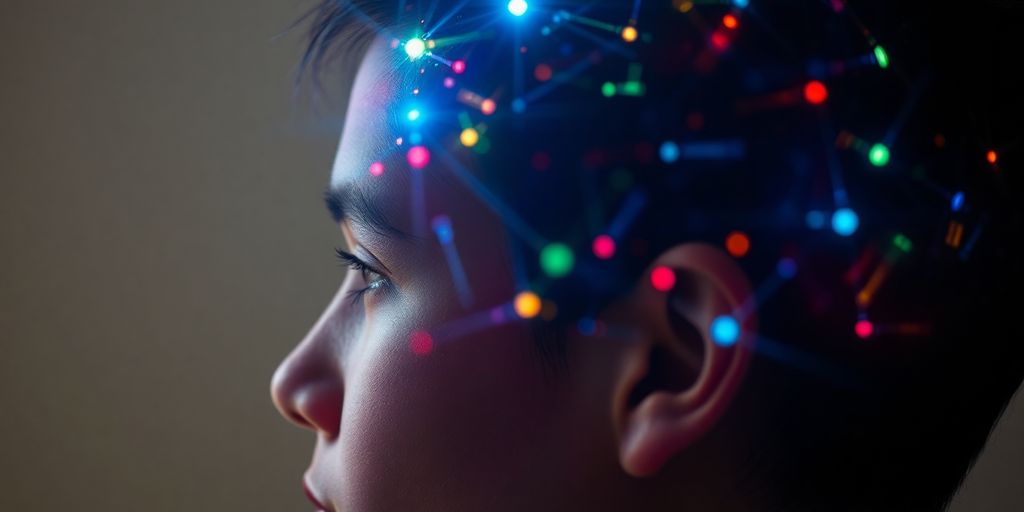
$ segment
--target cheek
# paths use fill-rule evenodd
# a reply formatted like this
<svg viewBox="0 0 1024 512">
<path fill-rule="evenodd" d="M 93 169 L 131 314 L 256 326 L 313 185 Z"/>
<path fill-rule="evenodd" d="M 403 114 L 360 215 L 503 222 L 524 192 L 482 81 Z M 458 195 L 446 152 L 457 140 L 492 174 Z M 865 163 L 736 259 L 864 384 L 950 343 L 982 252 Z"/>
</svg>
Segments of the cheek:
<svg viewBox="0 0 1024 512">
<path fill-rule="evenodd" d="M 552 417 L 550 406 L 546 403 L 541 372 L 522 325 L 508 325 L 487 330 L 437 347 L 427 356 L 416 356 L 393 331 L 376 333 L 351 355 L 355 359 L 347 376 L 341 435 L 343 484 L 348 488 L 346 501 L 358 509 L 412 509 L 405 499 L 424 504 L 440 497 L 444 486 L 449 486 L 444 498 L 449 501 L 452 482 L 458 482 L 459 499 L 474 500 L 474 494 L 492 492 L 503 481 L 507 481 L 542 449 L 539 441 Z"/>
</svg>

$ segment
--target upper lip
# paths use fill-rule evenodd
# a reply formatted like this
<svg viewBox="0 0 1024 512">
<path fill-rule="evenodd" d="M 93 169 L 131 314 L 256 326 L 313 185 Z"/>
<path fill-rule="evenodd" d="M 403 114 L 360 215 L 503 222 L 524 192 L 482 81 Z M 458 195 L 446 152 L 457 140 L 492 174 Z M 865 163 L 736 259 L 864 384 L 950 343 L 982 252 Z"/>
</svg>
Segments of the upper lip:
<svg viewBox="0 0 1024 512">
<path fill-rule="evenodd" d="M 312 486 L 304 478 L 303 485 L 304 491 L 307 498 L 319 509 L 323 511 L 334 512 L 334 508 L 325 504 L 318 498 L 316 493 L 312 490 Z"/>
</svg>

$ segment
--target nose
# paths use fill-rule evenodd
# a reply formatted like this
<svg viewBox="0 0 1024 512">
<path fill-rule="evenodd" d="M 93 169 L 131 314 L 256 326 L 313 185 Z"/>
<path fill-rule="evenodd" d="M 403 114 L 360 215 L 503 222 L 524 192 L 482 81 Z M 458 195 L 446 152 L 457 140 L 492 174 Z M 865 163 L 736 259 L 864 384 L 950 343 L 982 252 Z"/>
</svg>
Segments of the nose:
<svg viewBox="0 0 1024 512">
<path fill-rule="evenodd" d="M 336 322 L 342 300 L 335 297 L 308 334 L 278 366 L 271 380 L 271 397 L 278 411 L 288 420 L 298 425 L 323 434 L 329 439 L 335 439 L 339 433 L 344 389 L 338 348 L 332 323 Z"/>
</svg>

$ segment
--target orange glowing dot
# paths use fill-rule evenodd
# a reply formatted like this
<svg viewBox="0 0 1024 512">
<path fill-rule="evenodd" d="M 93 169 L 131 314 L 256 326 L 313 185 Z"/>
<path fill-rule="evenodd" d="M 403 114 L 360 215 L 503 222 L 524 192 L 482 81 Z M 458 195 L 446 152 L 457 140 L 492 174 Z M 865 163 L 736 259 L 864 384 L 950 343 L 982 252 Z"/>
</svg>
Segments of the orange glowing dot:
<svg viewBox="0 0 1024 512">
<path fill-rule="evenodd" d="M 828 96 L 827 87 L 821 82 L 816 80 L 812 80 L 805 85 L 804 90 L 804 96 L 807 102 L 817 105 L 825 102 Z"/>
<path fill-rule="evenodd" d="M 686 13 L 692 10 L 694 4 L 692 0 L 674 0 L 673 5 L 681 12 Z"/>
<path fill-rule="evenodd" d="M 934 143 L 936 147 L 941 148 L 945 146 L 946 140 L 943 134 L 940 133 L 935 135 L 934 139 Z"/>
<path fill-rule="evenodd" d="M 496 104 L 493 100 L 488 98 L 483 100 L 480 105 L 481 112 L 485 115 L 490 115 L 494 113 L 496 109 Z"/>
<path fill-rule="evenodd" d="M 748 236 L 742 232 L 738 231 L 734 231 L 727 236 L 726 241 L 726 248 L 729 253 L 735 257 L 739 258 L 744 256 L 750 251 L 750 241 Z"/>
<path fill-rule="evenodd" d="M 534 77 L 539 81 L 544 82 L 548 80 L 552 77 L 553 73 L 551 67 L 546 64 L 538 64 L 534 70 Z"/>
<path fill-rule="evenodd" d="M 622 39 L 626 42 L 633 42 L 637 39 L 638 35 L 638 31 L 633 26 L 627 26 L 622 29 L 621 34 Z"/>
<path fill-rule="evenodd" d="M 527 290 L 516 295 L 514 302 L 514 309 L 517 315 L 525 319 L 529 319 L 537 316 L 541 309 L 542 305 L 540 298 L 534 293 Z"/>
<path fill-rule="evenodd" d="M 986 155 L 986 159 L 989 163 L 994 165 L 997 161 L 997 154 L 994 150 L 989 150 Z"/>
<path fill-rule="evenodd" d="M 737 28 L 738 24 L 738 19 L 731 14 L 728 14 L 723 17 L 722 22 L 725 27 L 729 29 L 733 29 Z"/>
</svg>

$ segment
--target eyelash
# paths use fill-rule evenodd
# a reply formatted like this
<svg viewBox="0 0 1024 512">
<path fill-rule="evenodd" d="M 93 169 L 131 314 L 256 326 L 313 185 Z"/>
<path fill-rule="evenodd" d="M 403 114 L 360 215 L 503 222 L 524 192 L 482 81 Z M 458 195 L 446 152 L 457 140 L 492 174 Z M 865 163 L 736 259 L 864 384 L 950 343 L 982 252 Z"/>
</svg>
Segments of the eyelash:
<svg viewBox="0 0 1024 512">
<path fill-rule="evenodd" d="M 353 270 L 360 272 L 363 276 L 364 281 L 368 282 L 368 286 L 348 293 L 353 303 L 360 301 L 367 292 L 385 289 L 391 282 L 379 271 L 366 263 L 354 255 L 336 247 L 335 252 L 339 261 Z M 371 282 L 367 278 L 367 274 L 372 274 L 380 278 Z"/>
</svg>

